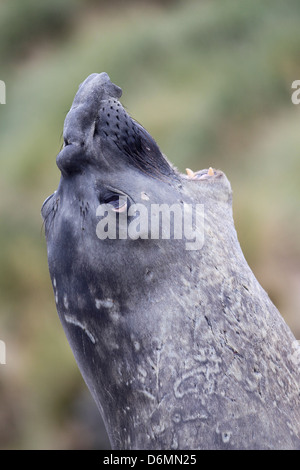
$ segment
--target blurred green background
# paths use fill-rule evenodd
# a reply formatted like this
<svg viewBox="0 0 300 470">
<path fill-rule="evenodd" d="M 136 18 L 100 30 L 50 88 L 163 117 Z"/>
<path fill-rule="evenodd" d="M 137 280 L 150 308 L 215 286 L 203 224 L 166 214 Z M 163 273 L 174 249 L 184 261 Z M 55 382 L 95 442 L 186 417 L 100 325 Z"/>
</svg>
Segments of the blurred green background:
<svg viewBox="0 0 300 470">
<path fill-rule="evenodd" d="M 300 107 L 291 103 L 291 83 L 300 77 L 300 0 L 158 0 L 154 1 L 22 0 L 0 0 L 0 79 L 6 82 L 6 105 L 0 105 L 0 339 L 6 342 L 6 365 L 0 365 L 0 449 L 75 449 L 110 448 L 98 412 L 80 375 L 58 319 L 47 266 L 46 251 L 40 208 L 43 200 L 57 188 L 60 174 L 54 162 L 62 144 L 62 132 L 64 119 L 79 85 L 90 73 L 106 71 L 113 82 L 123 89 L 122 102 L 128 110 L 153 136 L 169 159 L 183 172 L 187 166 L 195 171 L 210 166 L 223 170 L 233 186 L 234 216 L 239 239 L 248 263 L 299 340 L 300 336 L 300 225 L 299 201 L 300 193 Z"/>
</svg>

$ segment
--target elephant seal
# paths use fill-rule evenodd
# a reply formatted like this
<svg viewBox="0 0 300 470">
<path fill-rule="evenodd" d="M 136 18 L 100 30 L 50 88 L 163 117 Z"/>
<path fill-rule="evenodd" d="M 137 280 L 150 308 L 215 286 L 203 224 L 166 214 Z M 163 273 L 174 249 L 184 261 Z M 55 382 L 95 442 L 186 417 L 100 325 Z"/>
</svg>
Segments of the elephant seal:
<svg viewBox="0 0 300 470">
<path fill-rule="evenodd" d="M 64 123 L 64 147 L 56 158 L 61 177 L 57 191 L 46 200 L 42 208 L 47 243 L 48 261 L 58 314 L 82 375 L 101 412 L 113 449 L 300 449 L 300 349 L 297 341 L 248 266 L 239 244 L 232 215 L 232 194 L 229 181 L 224 174 L 211 168 L 194 173 L 188 169 L 186 175 L 181 174 L 170 164 L 148 132 L 126 112 L 119 101 L 121 89 L 112 83 L 106 73 L 91 74 L 80 86 Z M 169 208 L 169 218 L 163 220 L 157 208 Z M 178 228 L 188 220 L 190 225 L 181 237 Z M 175 213 L 178 208 L 181 215 L 175 224 Z M 167 219 L 171 226 L 162 227 Z M 190 234 L 195 234 L 194 246 Z"/>
</svg>

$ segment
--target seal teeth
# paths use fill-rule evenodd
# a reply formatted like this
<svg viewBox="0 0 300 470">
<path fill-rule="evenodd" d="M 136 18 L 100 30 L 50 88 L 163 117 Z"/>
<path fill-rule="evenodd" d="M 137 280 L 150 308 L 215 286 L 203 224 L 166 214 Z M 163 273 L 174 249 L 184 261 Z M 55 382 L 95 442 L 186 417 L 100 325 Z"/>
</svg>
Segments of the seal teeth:
<svg viewBox="0 0 300 470">
<path fill-rule="evenodd" d="M 191 170 L 192 169 L 186 168 L 186 172 L 188 177 L 190 178 L 194 178 L 195 177 L 195 173 Z"/>
<path fill-rule="evenodd" d="M 214 171 L 212 167 L 209 167 L 207 175 L 210 176 L 214 176 Z"/>
</svg>

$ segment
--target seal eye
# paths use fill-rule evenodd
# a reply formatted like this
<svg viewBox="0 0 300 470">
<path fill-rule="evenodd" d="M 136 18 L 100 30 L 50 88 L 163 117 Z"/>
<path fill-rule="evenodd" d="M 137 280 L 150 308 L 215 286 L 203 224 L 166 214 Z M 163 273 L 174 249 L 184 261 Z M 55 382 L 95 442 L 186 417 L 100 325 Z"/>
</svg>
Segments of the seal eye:
<svg viewBox="0 0 300 470">
<path fill-rule="evenodd" d="M 127 197 L 123 195 L 114 193 L 116 194 L 107 195 L 103 197 L 101 203 L 109 204 L 112 206 L 112 210 L 119 213 L 124 212 L 127 210 L 128 203 L 127 202 Z"/>
</svg>

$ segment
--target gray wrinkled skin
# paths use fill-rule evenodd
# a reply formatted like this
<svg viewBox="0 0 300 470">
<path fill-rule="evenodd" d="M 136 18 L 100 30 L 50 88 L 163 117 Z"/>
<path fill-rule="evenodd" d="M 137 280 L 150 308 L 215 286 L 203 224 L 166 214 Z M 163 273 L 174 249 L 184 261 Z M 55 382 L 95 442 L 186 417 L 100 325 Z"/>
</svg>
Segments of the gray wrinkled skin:
<svg viewBox="0 0 300 470">
<path fill-rule="evenodd" d="M 57 191 L 45 201 L 42 210 L 46 232 L 49 268 L 59 317 L 83 377 L 103 416 L 113 449 L 300 449 L 300 434 L 299 373 L 300 353 L 298 343 L 246 263 L 238 241 L 232 216 L 232 198 L 230 185 L 225 175 L 219 171 L 210 176 L 206 169 L 190 178 L 177 172 L 167 161 L 150 135 L 128 115 L 120 103 L 121 89 L 111 83 L 106 73 L 90 75 L 80 87 L 65 121 L 64 132 L 65 145 L 56 160 L 61 172 L 61 180 Z M 97 218 L 96 211 L 99 204 L 110 202 L 116 194 L 126 195 L 129 203 L 205 204 L 204 244 L 201 250 L 186 250 L 185 240 L 117 239 L 100 240 L 96 234 Z"/>
</svg>

